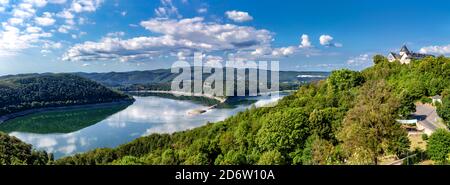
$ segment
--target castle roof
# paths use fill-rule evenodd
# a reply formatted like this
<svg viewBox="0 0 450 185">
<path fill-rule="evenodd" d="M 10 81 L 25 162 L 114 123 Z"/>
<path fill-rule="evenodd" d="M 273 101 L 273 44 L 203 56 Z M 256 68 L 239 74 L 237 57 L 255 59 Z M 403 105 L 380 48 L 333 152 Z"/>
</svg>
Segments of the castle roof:
<svg viewBox="0 0 450 185">
<path fill-rule="evenodd" d="M 405 46 L 407 45 L 403 45 L 400 51 L 401 52 L 410 53 L 409 49 Z"/>
<path fill-rule="evenodd" d="M 391 55 L 396 59 L 401 59 L 401 56 L 400 55 L 393 52 L 390 52 Z"/>
</svg>

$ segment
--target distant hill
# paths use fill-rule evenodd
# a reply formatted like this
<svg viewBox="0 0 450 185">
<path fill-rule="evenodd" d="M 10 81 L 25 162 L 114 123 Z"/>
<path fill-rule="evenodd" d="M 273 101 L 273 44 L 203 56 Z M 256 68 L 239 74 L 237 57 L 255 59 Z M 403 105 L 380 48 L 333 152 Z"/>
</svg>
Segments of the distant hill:
<svg viewBox="0 0 450 185">
<path fill-rule="evenodd" d="M 166 86 L 171 83 L 174 78 L 180 74 L 175 73 L 171 73 L 171 69 L 159 69 L 157 70 L 138 71 L 124 72 L 95 73 L 75 73 L 81 76 L 98 82 L 111 87 L 125 87 L 135 85 L 144 85 L 156 87 L 159 85 L 164 85 Z M 280 83 L 289 84 L 295 84 L 297 85 L 312 81 L 319 80 L 326 78 L 330 73 L 328 72 L 310 72 L 288 71 L 280 71 L 279 75 Z M 204 78 L 208 77 L 208 75 L 204 73 Z"/>
<path fill-rule="evenodd" d="M 128 96 L 119 92 L 114 91 L 98 83 L 85 78 L 70 74 L 23 74 L 21 75 L 12 75 L 0 77 L 0 116 L 30 109 L 52 107 L 57 107 L 71 105 L 77 105 L 112 102 L 122 100 L 128 100 L 132 99 Z"/>
</svg>

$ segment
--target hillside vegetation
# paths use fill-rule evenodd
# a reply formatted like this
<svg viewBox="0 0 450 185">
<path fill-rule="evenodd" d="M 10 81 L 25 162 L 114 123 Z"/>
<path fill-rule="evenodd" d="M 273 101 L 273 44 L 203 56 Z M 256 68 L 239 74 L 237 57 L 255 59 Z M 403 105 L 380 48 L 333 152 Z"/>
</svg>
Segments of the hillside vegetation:
<svg viewBox="0 0 450 185">
<path fill-rule="evenodd" d="M 37 108 L 56 107 L 71 105 L 89 104 L 119 101 L 120 100 L 131 99 L 130 97 L 121 93 L 111 90 L 100 84 L 78 76 L 69 74 L 29 74 L 25 75 L 17 75 L 0 77 L 0 116 L 25 110 Z"/>
<path fill-rule="evenodd" d="M 373 58 L 376 65 L 361 72 L 345 70 L 334 71 L 327 80 L 303 86 L 295 93 L 282 99 L 275 108 L 253 108 L 217 123 L 211 123 L 195 129 L 171 134 L 155 134 L 137 139 L 114 149 L 101 149 L 60 159 L 55 163 L 62 164 L 224 164 L 378 164 L 381 157 L 394 154 L 400 158 L 405 157 L 410 149 L 406 131 L 394 120 L 406 116 L 414 110 L 414 102 L 425 96 L 430 96 L 442 93 L 446 98 L 450 81 L 450 60 L 444 57 L 430 58 L 413 62 L 409 65 L 402 65 L 397 62 L 390 63 L 383 56 L 377 56 Z"/>
<path fill-rule="evenodd" d="M 179 74 L 171 72 L 171 69 L 159 69 L 157 70 L 140 71 L 122 72 L 96 73 L 76 73 L 76 74 L 95 81 L 110 87 L 118 88 L 125 91 L 144 90 L 160 90 L 171 91 L 171 83 Z M 314 80 L 318 80 L 326 78 L 330 74 L 327 72 L 309 72 L 287 71 L 279 71 L 280 89 L 289 89 L 296 88 L 300 85 Z M 210 76 L 210 73 L 205 72 L 202 77 L 205 79 Z M 248 74 L 244 77 L 239 76 L 236 74 L 236 79 L 241 79 L 248 78 Z M 193 71 L 192 67 L 191 71 Z"/>
<path fill-rule="evenodd" d="M 53 160 L 53 154 L 48 154 L 44 151 L 37 151 L 33 150 L 31 145 L 27 144 L 12 136 L 8 136 L 7 134 L 0 132 L 0 165 L 41 165 L 50 164 Z"/>
</svg>

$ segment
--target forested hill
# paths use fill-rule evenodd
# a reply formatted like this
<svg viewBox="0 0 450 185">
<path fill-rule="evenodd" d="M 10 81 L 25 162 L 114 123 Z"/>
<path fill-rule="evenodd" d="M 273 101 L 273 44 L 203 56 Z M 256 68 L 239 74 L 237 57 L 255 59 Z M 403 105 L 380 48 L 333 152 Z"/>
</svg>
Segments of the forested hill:
<svg viewBox="0 0 450 185">
<path fill-rule="evenodd" d="M 122 100 L 131 100 L 130 97 L 119 92 L 114 91 L 96 82 L 71 74 L 26 74 L 24 75 L 13 75 L 0 77 L 0 116 L 25 110 L 37 108 L 54 107 L 74 105 L 112 102 Z"/>
<path fill-rule="evenodd" d="M 48 154 L 44 151 L 39 151 L 33 150 L 31 145 L 25 143 L 13 136 L 0 132 L 0 165 L 41 165 L 50 164 L 53 160 L 53 154 Z"/>
<path fill-rule="evenodd" d="M 405 116 L 414 110 L 414 102 L 423 97 L 442 93 L 444 97 L 444 105 L 449 103 L 450 81 L 450 59 L 442 57 L 436 58 L 427 58 L 421 61 L 414 61 L 408 65 L 403 65 L 398 62 L 389 62 L 383 56 L 377 56 L 373 59 L 376 65 L 361 72 L 345 70 L 334 71 L 327 80 L 303 86 L 295 93 L 282 99 L 274 108 L 253 108 L 217 123 L 211 123 L 196 129 L 168 134 L 155 134 L 137 139 L 114 149 L 97 149 L 86 153 L 60 159 L 55 163 L 62 164 L 251 164 L 379 164 L 381 159 L 385 156 L 395 155 L 400 158 L 412 153 L 406 131 L 395 120 Z"/>
<path fill-rule="evenodd" d="M 138 84 L 143 85 L 150 85 L 155 86 L 169 84 L 168 87 L 170 87 L 170 84 L 175 77 L 180 74 L 175 73 L 171 73 L 171 69 L 160 69 L 156 70 L 139 71 L 123 72 L 96 73 L 75 73 L 81 76 L 98 82 L 110 87 L 129 86 Z M 329 72 L 309 72 L 287 71 L 280 71 L 279 76 L 281 84 L 285 83 L 292 84 L 300 84 L 304 82 L 308 82 L 312 80 L 317 80 L 326 78 L 329 74 Z M 208 73 L 204 73 L 204 78 L 208 77 Z"/>
</svg>

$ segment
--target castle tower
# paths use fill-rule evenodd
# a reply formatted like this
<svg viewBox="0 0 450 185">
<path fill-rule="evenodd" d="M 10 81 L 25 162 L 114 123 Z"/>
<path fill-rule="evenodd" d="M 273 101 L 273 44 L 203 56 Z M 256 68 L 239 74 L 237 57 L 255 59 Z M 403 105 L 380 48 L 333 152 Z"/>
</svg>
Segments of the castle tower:
<svg viewBox="0 0 450 185">
<path fill-rule="evenodd" d="M 407 45 L 403 45 L 399 53 L 401 57 L 402 56 L 406 54 L 409 55 L 410 53 L 409 49 L 405 46 Z"/>
</svg>

